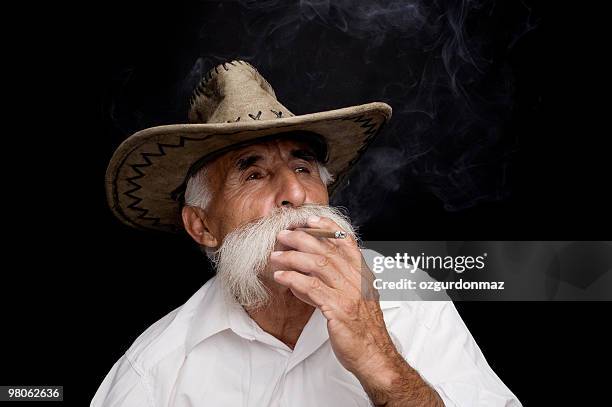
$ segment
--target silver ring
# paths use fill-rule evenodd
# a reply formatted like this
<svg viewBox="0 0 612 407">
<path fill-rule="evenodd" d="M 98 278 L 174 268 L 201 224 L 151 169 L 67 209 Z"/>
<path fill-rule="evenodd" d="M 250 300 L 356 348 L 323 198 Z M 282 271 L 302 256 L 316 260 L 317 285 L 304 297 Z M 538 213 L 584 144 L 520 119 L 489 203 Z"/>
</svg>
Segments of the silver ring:
<svg viewBox="0 0 612 407">
<path fill-rule="evenodd" d="M 335 235 L 334 235 L 336 239 L 345 239 L 346 237 L 346 232 L 342 231 L 335 231 Z"/>
</svg>

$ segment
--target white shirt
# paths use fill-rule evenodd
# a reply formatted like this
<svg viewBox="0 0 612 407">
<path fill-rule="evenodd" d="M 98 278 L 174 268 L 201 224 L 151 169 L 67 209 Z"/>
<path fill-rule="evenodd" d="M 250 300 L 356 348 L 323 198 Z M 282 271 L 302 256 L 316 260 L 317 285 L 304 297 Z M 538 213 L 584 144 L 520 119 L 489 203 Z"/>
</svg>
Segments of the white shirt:
<svg viewBox="0 0 612 407">
<path fill-rule="evenodd" d="M 268 406 L 317 407 L 372 406 L 371 402 L 355 376 L 349 372 L 338 362 L 331 348 L 324 315 L 316 308 L 301 334 L 294 350 L 260 328 L 237 303 L 227 303 L 216 278 L 212 278 L 183 305 L 148 328 L 110 370 L 91 402 L 91 407 L 139 407 Z M 451 301 L 380 301 L 388 330 L 398 350 L 410 365 L 436 390 L 447 406 L 521 406 L 519 401 L 490 368 Z"/>
</svg>

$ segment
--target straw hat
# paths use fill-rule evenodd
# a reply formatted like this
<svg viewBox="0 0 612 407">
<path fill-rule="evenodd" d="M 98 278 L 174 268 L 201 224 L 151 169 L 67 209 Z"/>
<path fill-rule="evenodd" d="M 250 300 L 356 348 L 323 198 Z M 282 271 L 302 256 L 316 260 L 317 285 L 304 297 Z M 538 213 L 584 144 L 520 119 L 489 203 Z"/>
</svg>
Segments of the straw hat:
<svg viewBox="0 0 612 407">
<path fill-rule="evenodd" d="M 117 217 L 126 224 L 139 229 L 175 232 L 183 229 L 180 213 L 185 183 L 204 163 L 228 150 L 287 132 L 319 135 L 322 142 L 326 165 L 335 180 L 328 188 L 330 194 L 343 179 L 391 115 L 391 107 L 384 103 L 379 102 L 296 116 L 278 101 L 270 84 L 247 62 L 236 60 L 218 65 L 205 74 L 190 100 L 189 123 L 159 126 L 142 130 L 127 138 L 115 151 L 108 166 L 105 180 L 108 203 Z"/>
</svg>

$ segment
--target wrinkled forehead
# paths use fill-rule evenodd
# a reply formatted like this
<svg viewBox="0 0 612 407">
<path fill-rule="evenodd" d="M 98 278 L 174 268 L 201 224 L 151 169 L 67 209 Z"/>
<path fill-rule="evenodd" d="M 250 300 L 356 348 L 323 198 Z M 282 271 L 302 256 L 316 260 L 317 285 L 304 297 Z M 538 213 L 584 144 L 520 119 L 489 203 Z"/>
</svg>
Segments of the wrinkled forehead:
<svg viewBox="0 0 612 407">
<path fill-rule="evenodd" d="M 240 157 L 247 155 L 252 155 L 261 157 L 265 160 L 269 157 L 279 155 L 282 157 L 289 156 L 293 153 L 298 152 L 305 152 L 310 156 L 316 158 L 317 156 L 314 150 L 309 143 L 301 140 L 297 140 L 289 138 L 276 138 L 276 139 L 258 142 L 231 151 L 216 159 L 220 161 L 234 162 Z"/>
</svg>

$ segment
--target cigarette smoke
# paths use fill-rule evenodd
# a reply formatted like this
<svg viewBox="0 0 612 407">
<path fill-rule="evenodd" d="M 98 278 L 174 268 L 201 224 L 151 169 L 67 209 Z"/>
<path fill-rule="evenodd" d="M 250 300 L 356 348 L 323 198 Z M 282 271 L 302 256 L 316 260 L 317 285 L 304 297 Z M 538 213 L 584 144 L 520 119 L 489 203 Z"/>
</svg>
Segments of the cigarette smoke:
<svg viewBox="0 0 612 407">
<path fill-rule="evenodd" d="M 507 57 L 519 40 L 538 25 L 530 9 L 524 2 L 413 0 L 403 1 L 357 0 L 240 0 L 236 1 L 205 1 L 192 6 L 190 21 L 177 27 L 193 34 L 189 44 L 177 44 L 175 76 L 162 96 L 158 95 L 156 110 L 145 104 L 135 105 L 115 97 L 112 110 L 116 126 L 126 134 L 150 125 L 185 121 L 188 95 L 206 71 L 218 63 L 237 58 L 249 61 L 270 81 L 281 101 L 296 114 L 307 113 L 380 100 L 388 103 L 395 109 L 392 120 L 361 161 L 344 186 L 337 191 L 332 203 L 347 207 L 356 224 L 364 224 L 382 208 L 381 199 L 395 191 L 427 191 L 441 201 L 448 212 L 470 208 L 480 202 L 504 200 L 511 192 L 510 178 L 518 141 L 504 130 L 512 114 L 514 98 L 513 74 Z M 119 88 L 123 94 L 135 72 L 126 70 Z"/>
</svg>

